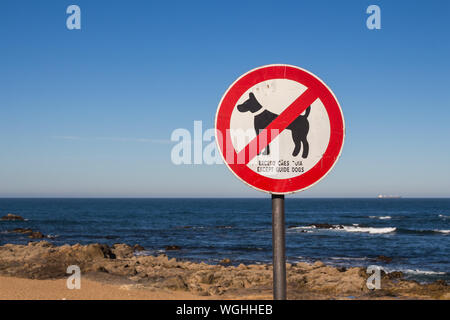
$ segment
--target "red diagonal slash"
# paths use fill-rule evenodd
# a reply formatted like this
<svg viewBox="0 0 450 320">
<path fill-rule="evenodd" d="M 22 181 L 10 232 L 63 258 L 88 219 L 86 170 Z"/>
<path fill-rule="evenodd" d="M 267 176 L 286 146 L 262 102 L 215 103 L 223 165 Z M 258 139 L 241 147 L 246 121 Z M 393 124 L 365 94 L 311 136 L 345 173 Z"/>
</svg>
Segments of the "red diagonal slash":
<svg viewBox="0 0 450 320">
<path fill-rule="evenodd" d="M 303 112 L 319 97 L 312 89 L 308 89 L 292 103 L 260 133 L 243 149 L 237 154 L 238 164 L 242 164 L 246 165 L 265 148 Z M 244 163 L 241 163 L 239 159 L 243 159 Z M 249 157 L 246 157 L 247 153 Z"/>
</svg>

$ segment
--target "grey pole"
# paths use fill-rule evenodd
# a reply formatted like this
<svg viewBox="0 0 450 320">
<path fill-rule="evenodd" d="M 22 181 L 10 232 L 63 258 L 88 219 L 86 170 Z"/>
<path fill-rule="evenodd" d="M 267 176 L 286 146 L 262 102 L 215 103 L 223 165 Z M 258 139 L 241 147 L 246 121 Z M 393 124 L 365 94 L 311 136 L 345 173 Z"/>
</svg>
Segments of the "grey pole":
<svg viewBox="0 0 450 320">
<path fill-rule="evenodd" d="M 274 300 L 286 300 L 286 268 L 285 245 L 285 220 L 284 199 L 284 195 L 278 195 L 272 194 L 272 229 L 273 261 L 273 294 Z"/>
</svg>

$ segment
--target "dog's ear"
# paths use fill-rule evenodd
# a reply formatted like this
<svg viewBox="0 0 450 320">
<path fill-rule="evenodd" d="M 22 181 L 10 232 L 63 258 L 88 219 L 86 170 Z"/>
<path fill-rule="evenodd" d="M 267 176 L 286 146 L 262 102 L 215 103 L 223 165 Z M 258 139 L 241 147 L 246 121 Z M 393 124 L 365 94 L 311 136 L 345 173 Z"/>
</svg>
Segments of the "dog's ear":
<svg viewBox="0 0 450 320">
<path fill-rule="evenodd" d="M 251 99 L 255 99 L 255 95 L 251 92 L 249 94 L 249 98 Z"/>
</svg>

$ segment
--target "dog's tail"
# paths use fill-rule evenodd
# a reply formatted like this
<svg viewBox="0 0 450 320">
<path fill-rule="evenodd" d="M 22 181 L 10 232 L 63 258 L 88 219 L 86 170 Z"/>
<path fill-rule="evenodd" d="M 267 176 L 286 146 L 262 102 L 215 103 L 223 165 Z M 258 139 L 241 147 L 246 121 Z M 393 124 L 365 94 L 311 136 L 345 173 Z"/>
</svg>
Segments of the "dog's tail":
<svg viewBox="0 0 450 320">
<path fill-rule="evenodd" d="M 306 109 L 304 117 L 307 118 L 309 115 L 311 110 L 311 106 L 310 106 Z"/>
</svg>

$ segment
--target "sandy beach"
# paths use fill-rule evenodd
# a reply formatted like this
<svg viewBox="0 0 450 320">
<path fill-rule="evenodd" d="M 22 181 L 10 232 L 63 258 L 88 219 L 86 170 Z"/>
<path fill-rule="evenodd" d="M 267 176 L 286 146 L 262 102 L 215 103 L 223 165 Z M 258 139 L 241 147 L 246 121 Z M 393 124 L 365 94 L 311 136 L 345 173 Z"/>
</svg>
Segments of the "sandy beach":
<svg viewBox="0 0 450 320">
<path fill-rule="evenodd" d="M 114 285 L 86 279 L 82 280 L 82 285 L 79 290 L 75 289 L 70 290 L 67 288 L 65 279 L 48 280 L 35 280 L 12 277 L 8 277 L 0 276 L 0 300 L 173 300 L 193 300 L 203 298 L 183 291 L 165 291 L 161 290 L 157 291 L 139 289 L 137 286 L 129 285 Z"/>
<path fill-rule="evenodd" d="M 214 265 L 169 259 L 166 255 L 154 256 L 137 255 L 134 248 L 125 244 L 118 244 L 111 246 L 97 244 L 56 246 L 46 241 L 40 241 L 22 245 L 8 244 L 0 247 L 0 299 L 155 299 L 160 300 L 181 299 L 272 299 L 272 269 L 270 265 L 257 264 L 232 266 L 228 265 Z M 450 299 L 450 287 L 444 282 L 439 281 L 429 284 L 423 284 L 403 279 L 403 274 L 396 272 L 382 275 L 380 290 L 368 290 L 366 283 L 369 276 L 363 268 L 336 268 L 317 261 L 313 264 L 299 263 L 292 265 L 287 263 L 288 299 Z M 69 265 L 78 265 L 81 271 L 81 289 L 68 289 L 66 283 L 69 276 L 66 272 Z"/>
</svg>

